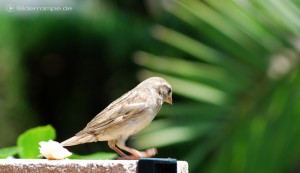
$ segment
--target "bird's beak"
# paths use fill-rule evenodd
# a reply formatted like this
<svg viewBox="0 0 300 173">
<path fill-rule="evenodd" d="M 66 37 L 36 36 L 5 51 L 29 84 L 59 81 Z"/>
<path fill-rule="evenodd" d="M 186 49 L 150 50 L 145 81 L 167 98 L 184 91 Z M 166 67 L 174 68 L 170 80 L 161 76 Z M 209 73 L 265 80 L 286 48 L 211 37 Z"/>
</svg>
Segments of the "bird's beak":
<svg viewBox="0 0 300 173">
<path fill-rule="evenodd" d="M 170 96 L 164 101 L 172 105 L 172 96 Z"/>
</svg>

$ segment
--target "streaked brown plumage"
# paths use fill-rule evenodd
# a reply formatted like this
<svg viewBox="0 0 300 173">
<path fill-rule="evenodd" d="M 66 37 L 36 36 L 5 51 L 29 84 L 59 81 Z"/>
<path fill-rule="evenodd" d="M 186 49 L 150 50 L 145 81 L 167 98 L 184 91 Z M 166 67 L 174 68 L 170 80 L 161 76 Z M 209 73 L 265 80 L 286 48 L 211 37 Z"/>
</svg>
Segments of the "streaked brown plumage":
<svg viewBox="0 0 300 173">
<path fill-rule="evenodd" d="M 71 146 L 90 142 L 107 141 L 110 148 L 116 151 L 121 157 L 121 159 L 137 159 L 143 157 L 152 157 L 157 153 L 156 149 L 150 149 L 143 152 L 134 149 L 126 146 L 125 143 L 129 136 L 136 134 L 139 131 L 147 126 L 154 118 L 162 106 L 163 102 L 167 102 L 172 104 L 172 87 L 167 81 L 159 77 L 152 77 L 145 80 L 128 92 L 113 102 L 91 120 L 84 129 L 79 132 L 73 137 L 65 141 L 61 142 L 61 146 Z M 132 154 L 131 156 L 125 155 L 120 149 L 124 150 Z"/>
</svg>

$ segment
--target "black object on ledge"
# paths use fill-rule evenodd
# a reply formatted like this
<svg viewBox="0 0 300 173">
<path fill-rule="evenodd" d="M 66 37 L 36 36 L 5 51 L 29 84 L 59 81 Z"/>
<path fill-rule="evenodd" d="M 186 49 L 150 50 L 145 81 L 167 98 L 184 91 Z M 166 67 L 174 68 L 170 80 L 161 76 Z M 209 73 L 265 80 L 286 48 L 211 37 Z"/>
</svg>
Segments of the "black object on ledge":
<svg viewBox="0 0 300 173">
<path fill-rule="evenodd" d="M 166 158 L 140 158 L 137 165 L 137 173 L 177 173 L 177 161 L 176 159 Z"/>
</svg>

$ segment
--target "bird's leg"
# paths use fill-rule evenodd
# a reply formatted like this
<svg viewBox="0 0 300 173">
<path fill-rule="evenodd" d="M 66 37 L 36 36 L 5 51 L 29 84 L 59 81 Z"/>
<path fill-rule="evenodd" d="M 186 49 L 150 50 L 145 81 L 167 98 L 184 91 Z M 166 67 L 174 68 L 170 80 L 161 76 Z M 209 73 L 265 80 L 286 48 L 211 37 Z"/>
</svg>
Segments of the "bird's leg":
<svg viewBox="0 0 300 173">
<path fill-rule="evenodd" d="M 132 148 L 128 147 L 125 145 L 125 141 L 121 140 L 118 140 L 117 142 L 117 146 L 121 149 L 122 149 L 132 154 L 131 156 L 126 156 L 126 155 L 119 158 L 118 159 L 131 160 L 140 159 L 138 158 L 152 157 L 157 154 L 157 150 L 154 148 L 149 149 L 145 151 L 139 151 Z"/>
<path fill-rule="evenodd" d="M 108 143 L 109 147 L 115 151 L 122 157 L 126 157 L 127 155 L 122 152 L 119 148 L 117 148 L 115 144 L 116 144 L 116 141 L 114 140 L 110 141 L 108 141 Z"/>
</svg>

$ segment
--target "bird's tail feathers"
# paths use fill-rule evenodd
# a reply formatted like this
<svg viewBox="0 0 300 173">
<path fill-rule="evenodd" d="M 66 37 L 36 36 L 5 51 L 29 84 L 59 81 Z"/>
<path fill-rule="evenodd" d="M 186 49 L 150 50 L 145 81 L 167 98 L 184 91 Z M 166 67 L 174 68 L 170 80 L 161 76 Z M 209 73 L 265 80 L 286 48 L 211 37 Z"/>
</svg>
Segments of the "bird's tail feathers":
<svg viewBox="0 0 300 173">
<path fill-rule="evenodd" d="M 94 136 L 93 135 L 85 134 L 86 135 L 75 136 L 68 139 L 60 143 L 63 146 L 70 146 L 77 145 L 90 142 L 94 142 L 95 140 Z"/>
</svg>

